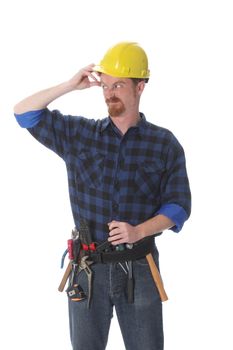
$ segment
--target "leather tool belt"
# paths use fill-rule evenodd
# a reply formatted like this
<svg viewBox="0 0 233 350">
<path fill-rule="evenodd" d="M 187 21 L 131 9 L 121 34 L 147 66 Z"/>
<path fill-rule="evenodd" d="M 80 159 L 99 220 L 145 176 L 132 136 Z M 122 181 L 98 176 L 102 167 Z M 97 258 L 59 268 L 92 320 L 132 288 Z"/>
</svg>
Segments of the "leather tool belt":
<svg viewBox="0 0 233 350">
<path fill-rule="evenodd" d="M 134 261 L 138 259 L 143 258 L 154 250 L 155 245 L 153 236 L 149 238 L 145 239 L 142 241 L 134 244 L 132 249 L 126 249 L 122 251 L 118 251 L 116 250 L 107 252 L 105 251 L 100 251 L 100 249 L 101 245 L 96 247 L 96 251 L 89 252 L 89 254 L 90 260 L 96 263 L 112 263 L 117 262 Z"/>
</svg>

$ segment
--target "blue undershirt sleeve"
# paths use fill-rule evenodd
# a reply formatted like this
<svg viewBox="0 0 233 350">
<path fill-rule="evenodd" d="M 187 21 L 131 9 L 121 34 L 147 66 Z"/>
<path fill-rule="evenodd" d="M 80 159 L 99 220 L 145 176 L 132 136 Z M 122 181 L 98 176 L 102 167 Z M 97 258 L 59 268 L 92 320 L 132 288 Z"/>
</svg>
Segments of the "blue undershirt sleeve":
<svg viewBox="0 0 233 350">
<path fill-rule="evenodd" d="M 158 212 L 155 214 L 161 214 L 167 217 L 175 223 L 175 226 L 172 227 L 171 230 L 178 233 L 182 228 L 185 221 L 187 220 L 188 216 L 186 212 L 180 205 L 171 203 L 167 203 L 167 204 L 162 205 Z"/>
<path fill-rule="evenodd" d="M 43 113 L 45 110 L 46 109 L 43 109 L 39 110 L 30 111 L 20 114 L 14 114 L 19 125 L 23 128 L 29 128 L 33 127 L 38 124 L 42 117 Z"/>
</svg>

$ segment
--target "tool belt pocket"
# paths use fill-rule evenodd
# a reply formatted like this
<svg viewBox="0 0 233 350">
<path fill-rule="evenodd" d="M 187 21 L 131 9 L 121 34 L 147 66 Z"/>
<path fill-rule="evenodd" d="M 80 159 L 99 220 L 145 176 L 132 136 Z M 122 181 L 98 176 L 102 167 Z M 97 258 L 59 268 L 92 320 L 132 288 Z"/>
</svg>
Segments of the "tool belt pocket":
<svg viewBox="0 0 233 350">
<path fill-rule="evenodd" d="M 137 265 L 144 267 L 142 266 L 148 266 L 148 262 L 147 262 L 146 258 L 141 258 L 136 260 L 135 259 L 134 264 Z"/>
<path fill-rule="evenodd" d="M 157 266 L 158 268 L 159 262 L 159 254 L 156 246 L 157 245 L 153 246 L 153 251 L 152 249 L 151 253 Z M 144 267 L 143 266 L 147 267 L 148 266 L 148 262 L 146 258 L 147 257 L 142 257 L 144 258 L 140 258 L 134 261 L 134 264 L 140 266 Z"/>
</svg>

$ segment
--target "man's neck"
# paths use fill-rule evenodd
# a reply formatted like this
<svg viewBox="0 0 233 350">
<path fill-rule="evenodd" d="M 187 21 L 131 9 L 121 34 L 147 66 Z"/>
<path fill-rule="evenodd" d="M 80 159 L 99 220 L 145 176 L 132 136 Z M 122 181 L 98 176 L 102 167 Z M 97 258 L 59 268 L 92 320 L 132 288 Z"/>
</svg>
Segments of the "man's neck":
<svg viewBox="0 0 233 350">
<path fill-rule="evenodd" d="M 130 115 L 124 115 L 112 117 L 110 115 L 110 117 L 113 122 L 123 135 L 128 131 L 128 129 L 132 127 L 137 125 L 140 120 L 140 115 L 138 111 L 137 113 Z"/>
</svg>

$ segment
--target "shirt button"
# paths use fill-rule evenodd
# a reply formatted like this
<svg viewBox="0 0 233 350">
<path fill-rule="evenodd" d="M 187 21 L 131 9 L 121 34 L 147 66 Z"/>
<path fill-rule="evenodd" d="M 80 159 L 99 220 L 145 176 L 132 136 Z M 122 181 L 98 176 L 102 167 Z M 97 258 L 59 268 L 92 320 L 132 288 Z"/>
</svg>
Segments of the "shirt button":
<svg viewBox="0 0 233 350">
<path fill-rule="evenodd" d="M 119 168 L 122 169 L 124 168 L 124 159 L 120 159 L 119 162 Z"/>
<path fill-rule="evenodd" d="M 114 185 L 115 188 L 118 192 L 120 189 L 120 185 L 119 181 L 116 181 Z"/>
<path fill-rule="evenodd" d="M 114 211 L 117 211 L 119 207 L 119 204 L 115 202 L 113 202 L 112 209 L 113 207 Z"/>
</svg>

